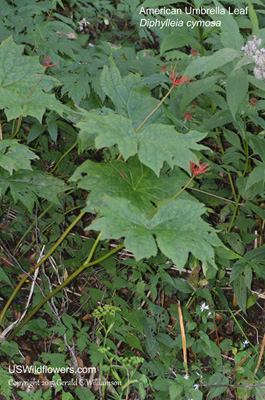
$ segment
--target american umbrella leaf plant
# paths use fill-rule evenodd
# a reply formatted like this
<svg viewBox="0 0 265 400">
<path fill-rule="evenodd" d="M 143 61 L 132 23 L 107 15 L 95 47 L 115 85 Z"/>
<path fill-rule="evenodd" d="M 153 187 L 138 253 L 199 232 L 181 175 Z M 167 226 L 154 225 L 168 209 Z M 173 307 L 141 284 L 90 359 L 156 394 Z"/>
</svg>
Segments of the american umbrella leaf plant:
<svg viewBox="0 0 265 400">
<path fill-rule="evenodd" d="M 147 0 L 131 1 L 97 0 L 93 2 L 69 1 L 6 0 L 1 2 L 0 57 L 0 325 L 0 397 L 8 399 L 168 400 L 265 399 L 264 270 L 265 250 L 264 239 L 265 149 L 264 145 L 265 75 L 265 5 L 260 0 L 197 0 L 179 2 Z"/>
</svg>

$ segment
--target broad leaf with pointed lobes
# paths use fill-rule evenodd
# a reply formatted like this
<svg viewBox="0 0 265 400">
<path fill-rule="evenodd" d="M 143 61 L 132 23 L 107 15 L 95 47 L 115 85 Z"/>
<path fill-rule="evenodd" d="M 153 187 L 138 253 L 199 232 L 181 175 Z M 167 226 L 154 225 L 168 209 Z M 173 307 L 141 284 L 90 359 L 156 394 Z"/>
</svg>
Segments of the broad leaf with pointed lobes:
<svg viewBox="0 0 265 400">
<path fill-rule="evenodd" d="M 133 126 L 132 121 L 120 115 L 117 115 L 112 112 L 104 110 L 106 115 L 100 115 L 83 111 L 83 120 L 76 125 L 82 130 L 79 135 L 79 139 L 81 146 L 81 150 L 85 150 L 91 143 L 94 139 L 96 148 L 111 147 L 116 145 L 125 160 L 137 153 L 141 162 L 152 169 L 158 176 L 165 161 L 172 167 L 177 165 L 189 172 L 189 161 L 195 157 L 192 150 L 201 150 L 206 148 L 199 143 L 207 134 L 190 130 L 187 134 L 179 134 L 172 125 L 154 124 L 142 127 L 139 132 L 135 133 Z"/>
<path fill-rule="evenodd" d="M 58 196 L 60 194 L 68 189 L 63 180 L 41 172 L 37 171 L 19 170 L 21 171 L 15 173 L 11 176 L 8 176 L 7 172 L 0 170 L 0 196 L 4 195 L 7 191 L 9 189 L 15 204 L 20 200 L 30 212 L 32 211 L 35 203 L 38 202 L 38 197 L 45 199 L 56 204 L 61 205 Z"/>
<path fill-rule="evenodd" d="M 184 186 L 188 178 L 186 174 L 176 167 L 170 172 L 165 172 L 158 178 L 152 170 L 139 162 L 136 156 L 129 159 L 128 162 L 116 161 L 107 164 L 103 163 L 98 163 L 88 160 L 78 167 L 70 179 L 70 181 L 78 181 L 78 187 L 90 192 L 89 197 L 89 205 L 93 208 L 87 211 L 91 211 L 104 205 L 104 195 L 117 198 L 122 198 L 132 201 L 130 202 L 147 214 L 152 210 L 152 203 L 157 205 L 162 202 L 170 198 Z M 192 200 L 196 202 L 186 191 L 182 196 L 186 199 Z"/>
<path fill-rule="evenodd" d="M 61 115 L 65 112 L 67 113 L 69 109 L 57 100 L 53 94 L 45 93 L 51 90 L 55 86 L 59 86 L 60 82 L 48 75 L 44 75 L 30 96 L 29 95 L 41 76 L 45 67 L 40 64 L 39 57 L 32 57 L 22 55 L 24 47 L 20 45 L 16 45 L 11 36 L 0 44 L 0 108 L 4 109 L 8 120 L 17 119 L 20 115 L 25 116 L 29 115 L 36 118 L 41 122 L 46 108 L 56 111 Z"/>
<path fill-rule="evenodd" d="M 204 206 L 192 200 L 176 199 L 160 208 L 152 218 L 146 218 L 146 213 L 134 205 L 128 200 L 124 199 L 112 198 L 105 195 L 104 204 L 100 209 L 99 216 L 87 229 L 92 229 L 102 232 L 102 239 L 119 239 L 123 237 L 126 248 L 132 251 L 136 259 L 148 258 L 157 254 L 158 248 L 177 265 L 180 270 L 184 267 L 190 253 L 200 260 L 204 263 L 208 263 L 216 269 L 214 258 L 214 246 L 223 246 L 216 234 L 214 229 L 202 220 L 201 216 L 204 211 Z"/>
<path fill-rule="evenodd" d="M 38 158 L 28 147 L 19 143 L 15 140 L 8 139 L 0 140 L 0 167 L 6 170 L 12 175 L 13 171 L 17 171 L 23 169 L 27 169 L 31 170 L 30 161 Z"/>
</svg>

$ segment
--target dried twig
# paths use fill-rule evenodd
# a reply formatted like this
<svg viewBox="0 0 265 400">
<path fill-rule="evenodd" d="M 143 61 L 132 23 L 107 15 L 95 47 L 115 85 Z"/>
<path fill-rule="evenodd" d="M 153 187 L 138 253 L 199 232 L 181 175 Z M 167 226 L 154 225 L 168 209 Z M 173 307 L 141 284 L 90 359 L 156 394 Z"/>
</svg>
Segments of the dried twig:
<svg viewBox="0 0 265 400">
<path fill-rule="evenodd" d="M 178 301 L 178 311 L 180 322 L 181 334 L 183 350 L 183 356 L 184 362 L 186 366 L 186 373 L 188 376 L 187 352 L 186 339 L 185 334 L 185 330 L 183 320 L 182 312 L 181 308 L 180 301 Z"/>
<path fill-rule="evenodd" d="M 264 351 L 265 345 L 265 334 L 264 334 L 262 342 L 261 349 L 257 365 L 254 371 L 254 374 L 256 374 L 259 368 L 261 361 Z"/>
<path fill-rule="evenodd" d="M 186 188 L 188 189 L 199 192 L 205 194 L 209 195 L 209 196 L 217 198 L 221 200 L 223 200 L 227 202 L 229 202 L 233 204 L 237 204 L 236 202 L 226 198 L 210 193 L 196 188 L 190 187 Z M 245 206 L 245 204 L 244 203 L 240 203 L 237 205 L 241 206 Z"/>
</svg>

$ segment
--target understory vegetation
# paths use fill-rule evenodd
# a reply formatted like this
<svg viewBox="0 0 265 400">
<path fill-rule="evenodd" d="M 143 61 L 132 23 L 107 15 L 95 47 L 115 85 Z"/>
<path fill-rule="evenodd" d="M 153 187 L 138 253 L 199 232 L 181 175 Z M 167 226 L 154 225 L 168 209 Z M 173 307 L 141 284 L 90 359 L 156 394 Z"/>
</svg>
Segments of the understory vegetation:
<svg viewBox="0 0 265 400">
<path fill-rule="evenodd" d="M 0 193 L 1 197 L 0 222 L 0 397 L 4 399 L 81 400 L 158 400 L 265 399 L 265 340 L 265 247 L 264 243 L 265 213 L 265 5 L 263 0 L 200 0 L 184 1 L 98 0 L 91 2 L 84 0 L 0 0 L 0 43 Z"/>
</svg>

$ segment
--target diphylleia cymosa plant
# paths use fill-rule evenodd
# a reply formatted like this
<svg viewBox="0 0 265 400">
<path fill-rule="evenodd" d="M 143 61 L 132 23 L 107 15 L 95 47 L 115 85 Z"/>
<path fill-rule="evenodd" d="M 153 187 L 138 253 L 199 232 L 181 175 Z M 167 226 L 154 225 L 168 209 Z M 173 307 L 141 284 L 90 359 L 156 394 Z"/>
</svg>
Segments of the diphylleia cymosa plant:
<svg viewBox="0 0 265 400">
<path fill-rule="evenodd" d="M 248 56 L 252 56 L 254 61 L 256 65 L 254 68 L 254 75 L 257 79 L 261 80 L 265 80 L 265 50 L 264 48 L 258 49 L 259 45 L 260 47 L 263 39 L 256 39 L 258 38 L 254 35 L 252 40 L 248 41 L 246 45 L 241 48 L 245 55 Z"/>
</svg>

